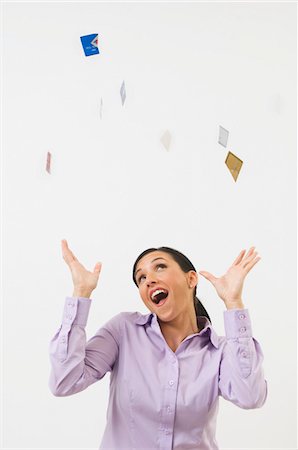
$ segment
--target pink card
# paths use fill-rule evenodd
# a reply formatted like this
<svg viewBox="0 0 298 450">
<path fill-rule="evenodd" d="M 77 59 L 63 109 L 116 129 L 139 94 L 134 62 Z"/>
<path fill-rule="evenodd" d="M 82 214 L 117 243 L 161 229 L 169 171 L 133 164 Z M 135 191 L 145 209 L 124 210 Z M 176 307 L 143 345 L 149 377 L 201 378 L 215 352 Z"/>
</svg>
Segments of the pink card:
<svg viewBox="0 0 298 450">
<path fill-rule="evenodd" d="M 51 154 L 49 151 L 47 154 L 47 160 L 46 169 L 49 174 L 52 172 L 50 172 L 51 168 Z"/>
</svg>

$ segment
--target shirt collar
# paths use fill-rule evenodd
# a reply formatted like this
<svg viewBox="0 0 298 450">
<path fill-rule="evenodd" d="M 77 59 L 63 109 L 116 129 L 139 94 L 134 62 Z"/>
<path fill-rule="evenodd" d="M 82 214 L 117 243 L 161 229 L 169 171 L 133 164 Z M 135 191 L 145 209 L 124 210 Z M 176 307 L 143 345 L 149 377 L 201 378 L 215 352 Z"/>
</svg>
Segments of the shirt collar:
<svg viewBox="0 0 298 450">
<path fill-rule="evenodd" d="M 210 322 L 207 317 L 203 316 L 197 316 L 198 325 L 201 330 L 198 334 L 199 336 L 208 335 L 209 338 L 214 347 L 217 348 L 219 347 L 219 339 Z M 144 325 L 151 322 L 153 318 L 157 322 L 157 318 L 156 313 L 150 313 L 143 315 L 140 312 L 138 317 L 135 322 L 138 325 Z"/>
</svg>

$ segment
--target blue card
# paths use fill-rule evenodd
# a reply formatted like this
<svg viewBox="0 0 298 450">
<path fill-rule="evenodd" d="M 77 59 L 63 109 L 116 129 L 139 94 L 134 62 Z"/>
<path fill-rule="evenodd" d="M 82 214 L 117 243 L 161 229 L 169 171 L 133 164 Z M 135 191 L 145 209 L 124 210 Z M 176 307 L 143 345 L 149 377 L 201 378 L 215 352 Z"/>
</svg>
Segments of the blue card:
<svg viewBox="0 0 298 450">
<path fill-rule="evenodd" d="M 91 56 L 89 55 L 99 54 L 98 43 L 98 34 L 92 34 L 88 35 L 80 37 L 85 54 L 85 56 Z"/>
</svg>

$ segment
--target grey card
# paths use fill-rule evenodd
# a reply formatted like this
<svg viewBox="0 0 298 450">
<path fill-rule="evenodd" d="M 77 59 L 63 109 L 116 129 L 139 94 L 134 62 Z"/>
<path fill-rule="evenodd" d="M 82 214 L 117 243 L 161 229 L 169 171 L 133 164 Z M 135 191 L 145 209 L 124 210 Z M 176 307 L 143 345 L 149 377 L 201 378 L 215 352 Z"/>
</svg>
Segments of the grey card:
<svg viewBox="0 0 298 450">
<path fill-rule="evenodd" d="M 126 98 L 126 96 L 125 83 L 124 80 L 121 86 L 120 92 L 122 103 L 123 106 Z"/>
<path fill-rule="evenodd" d="M 222 146 L 227 147 L 227 144 L 229 133 L 230 132 L 221 126 L 219 126 L 219 139 L 218 141 Z"/>
</svg>

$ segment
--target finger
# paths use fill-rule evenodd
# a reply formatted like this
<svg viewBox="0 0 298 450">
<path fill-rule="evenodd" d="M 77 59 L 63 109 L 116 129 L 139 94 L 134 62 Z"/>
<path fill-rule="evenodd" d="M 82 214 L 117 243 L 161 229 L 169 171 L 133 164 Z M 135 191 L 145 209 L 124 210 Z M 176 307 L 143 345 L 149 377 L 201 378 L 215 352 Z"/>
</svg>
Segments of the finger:
<svg viewBox="0 0 298 450">
<path fill-rule="evenodd" d="M 250 248 L 245 257 L 243 261 L 250 258 L 254 252 L 254 251 L 256 247 L 254 246 Z"/>
<path fill-rule="evenodd" d="M 251 269 L 261 258 L 260 256 L 259 256 L 257 257 L 255 257 L 255 259 L 246 265 L 245 267 L 246 275 Z"/>
<path fill-rule="evenodd" d="M 62 240 L 61 242 L 62 250 L 63 257 L 67 264 L 69 264 L 74 261 L 77 261 L 77 259 L 69 248 L 66 240 Z"/>
<path fill-rule="evenodd" d="M 239 265 L 241 261 L 241 265 L 243 269 L 255 256 L 256 256 L 257 252 L 254 252 L 255 247 L 251 247 L 244 258 L 240 261 L 238 261 L 238 263 Z"/>
<path fill-rule="evenodd" d="M 93 272 L 96 273 L 100 273 L 102 265 L 102 263 L 98 262 L 97 262 L 94 268 Z"/>
<path fill-rule="evenodd" d="M 255 259 L 258 253 L 259 252 L 253 251 L 253 253 L 248 256 L 247 257 L 243 259 L 242 263 L 242 267 L 245 268 L 251 261 Z"/>
<path fill-rule="evenodd" d="M 233 265 L 237 265 L 242 259 L 246 251 L 247 250 L 242 250 L 235 260 L 232 264 Z"/>
<path fill-rule="evenodd" d="M 208 272 L 204 271 L 199 271 L 200 274 L 209 281 L 213 284 L 217 279 L 215 276 Z"/>
<path fill-rule="evenodd" d="M 244 259 L 243 258 L 244 254 L 245 254 L 246 250 L 242 250 L 241 252 L 232 265 L 236 265 L 240 263 L 242 260 L 243 259 L 243 263 L 244 262 L 246 258 L 250 257 L 252 253 L 255 248 L 256 247 L 251 247 L 247 253 Z"/>
</svg>

